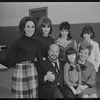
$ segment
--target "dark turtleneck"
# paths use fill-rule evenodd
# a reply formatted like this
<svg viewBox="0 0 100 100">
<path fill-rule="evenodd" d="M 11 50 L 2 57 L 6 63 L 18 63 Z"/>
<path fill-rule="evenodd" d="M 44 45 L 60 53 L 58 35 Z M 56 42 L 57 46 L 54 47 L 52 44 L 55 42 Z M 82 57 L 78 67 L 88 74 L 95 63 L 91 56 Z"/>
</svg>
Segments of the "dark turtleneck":
<svg viewBox="0 0 100 100">
<path fill-rule="evenodd" d="M 40 46 L 41 52 L 43 57 L 47 57 L 47 48 L 53 43 L 54 43 L 55 40 L 53 40 L 55 39 L 49 36 L 46 37 L 41 35 L 38 35 L 36 38 L 36 39 L 38 42 Z"/>
<path fill-rule="evenodd" d="M 36 57 L 40 60 L 42 58 L 40 52 L 39 46 L 36 40 L 35 40 L 31 37 L 24 36 L 20 38 L 15 41 L 15 42 L 10 49 L 7 55 L 7 60 L 8 64 L 13 65 L 14 65 L 18 62 L 27 61 L 29 60 L 34 61 L 35 57 Z"/>
</svg>

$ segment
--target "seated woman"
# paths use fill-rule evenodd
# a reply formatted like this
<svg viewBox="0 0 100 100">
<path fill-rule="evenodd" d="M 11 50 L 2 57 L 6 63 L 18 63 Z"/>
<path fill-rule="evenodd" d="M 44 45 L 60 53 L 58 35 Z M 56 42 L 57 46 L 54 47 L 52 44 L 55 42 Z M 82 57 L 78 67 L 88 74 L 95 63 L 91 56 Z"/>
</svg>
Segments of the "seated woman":
<svg viewBox="0 0 100 100">
<path fill-rule="evenodd" d="M 64 66 L 64 83 L 65 81 L 64 86 L 65 97 L 68 98 L 77 98 L 78 94 L 80 93 L 80 89 L 79 88 L 81 84 L 81 72 L 79 64 L 77 62 L 77 51 L 72 47 L 71 47 L 67 49 L 66 52 L 66 57 L 67 61 Z"/>
<path fill-rule="evenodd" d="M 91 53 L 92 48 L 93 48 L 91 44 L 88 42 L 82 42 L 79 47 L 79 57 L 78 62 L 80 66 L 82 77 L 82 85 L 80 85 L 80 88 L 82 92 L 79 94 L 79 97 L 84 98 L 97 98 L 96 83 L 95 81 L 96 77 L 96 71 L 93 64 L 88 61 L 87 60 L 87 59 Z"/>
</svg>

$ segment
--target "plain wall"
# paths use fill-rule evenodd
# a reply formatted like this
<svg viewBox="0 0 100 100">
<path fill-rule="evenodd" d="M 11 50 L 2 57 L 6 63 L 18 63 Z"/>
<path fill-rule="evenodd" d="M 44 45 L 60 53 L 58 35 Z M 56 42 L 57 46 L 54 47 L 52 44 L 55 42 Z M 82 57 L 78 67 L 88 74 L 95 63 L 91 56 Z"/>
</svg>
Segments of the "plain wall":
<svg viewBox="0 0 100 100">
<path fill-rule="evenodd" d="M 66 20 L 70 22 L 71 24 L 84 23 L 93 23 L 100 22 L 100 2 L 8 2 L 10 3 L 6 2 L 1 2 L 0 5 L 0 26 L 18 26 L 19 22 L 22 17 L 30 15 L 29 14 L 29 9 L 44 7 L 48 7 L 48 17 L 52 20 L 53 24 L 59 24 L 63 21 Z"/>
</svg>

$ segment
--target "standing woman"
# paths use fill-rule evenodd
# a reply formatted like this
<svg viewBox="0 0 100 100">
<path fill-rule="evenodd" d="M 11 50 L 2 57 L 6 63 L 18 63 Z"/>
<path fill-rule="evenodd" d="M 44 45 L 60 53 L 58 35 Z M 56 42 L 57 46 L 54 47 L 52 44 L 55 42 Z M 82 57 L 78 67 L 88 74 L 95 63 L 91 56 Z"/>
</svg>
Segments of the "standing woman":
<svg viewBox="0 0 100 100">
<path fill-rule="evenodd" d="M 59 38 L 55 41 L 60 47 L 60 59 L 66 62 L 66 50 L 70 47 L 76 48 L 75 49 L 77 52 L 77 45 L 76 41 L 72 39 L 71 33 L 71 29 L 70 31 L 71 27 L 70 24 L 66 21 L 65 21 L 61 23 L 59 27 L 60 31 L 60 33 Z"/>
<path fill-rule="evenodd" d="M 85 26 L 82 31 L 81 36 L 84 40 L 83 39 L 83 43 L 85 41 L 90 43 L 93 47 L 93 48 L 90 55 L 89 56 L 87 60 L 94 64 L 94 66 L 97 73 L 98 71 L 98 69 L 100 65 L 100 53 L 99 44 L 91 39 L 95 38 L 95 34 L 91 26 Z M 78 47 L 80 44 L 79 42 L 79 44 Z"/>
<path fill-rule="evenodd" d="M 45 60 L 47 56 L 47 49 L 53 42 L 54 44 L 55 39 L 54 41 L 54 38 L 53 38 L 49 35 L 52 34 L 52 23 L 50 19 L 46 17 L 41 17 L 39 21 L 38 30 L 39 28 L 39 33 L 37 37 L 36 38 L 36 39 L 38 42 L 40 46 L 41 52 L 44 59 Z"/>
<path fill-rule="evenodd" d="M 41 64 L 43 63 L 42 58 L 40 51 L 39 46 L 36 40 L 32 38 L 35 36 L 37 30 L 37 26 L 36 19 L 32 17 L 27 16 L 22 18 L 19 24 L 19 29 L 22 37 L 21 37 L 15 41 L 15 42 L 10 49 L 7 55 L 7 61 L 10 66 L 14 66 L 14 68 L 12 78 L 12 89 L 11 87 L 12 97 L 15 98 L 36 98 L 38 97 L 37 94 L 38 81 L 37 78 L 37 70 L 35 65 L 34 62 L 35 56 L 39 62 L 39 64 Z"/>
</svg>

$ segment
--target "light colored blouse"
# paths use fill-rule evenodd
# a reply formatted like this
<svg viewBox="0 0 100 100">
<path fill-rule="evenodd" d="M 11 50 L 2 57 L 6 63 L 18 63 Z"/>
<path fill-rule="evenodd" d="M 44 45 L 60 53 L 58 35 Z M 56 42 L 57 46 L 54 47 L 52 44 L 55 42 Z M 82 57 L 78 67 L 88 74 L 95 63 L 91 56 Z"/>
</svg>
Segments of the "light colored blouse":
<svg viewBox="0 0 100 100">
<path fill-rule="evenodd" d="M 98 69 L 100 65 L 100 51 L 99 44 L 96 42 L 92 40 L 90 41 L 92 42 L 90 42 L 93 47 L 93 48 L 90 55 L 87 60 L 93 64 L 95 68 L 96 72 L 98 72 Z M 80 44 L 81 43 L 79 43 L 78 48 Z"/>
<path fill-rule="evenodd" d="M 76 49 L 77 52 L 77 45 L 76 41 L 72 39 L 68 40 L 66 40 L 61 37 L 54 42 L 57 43 L 59 45 L 60 49 L 60 55 L 59 55 L 61 60 L 66 61 L 66 50 L 70 47 L 72 47 Z"/>
</svg>

